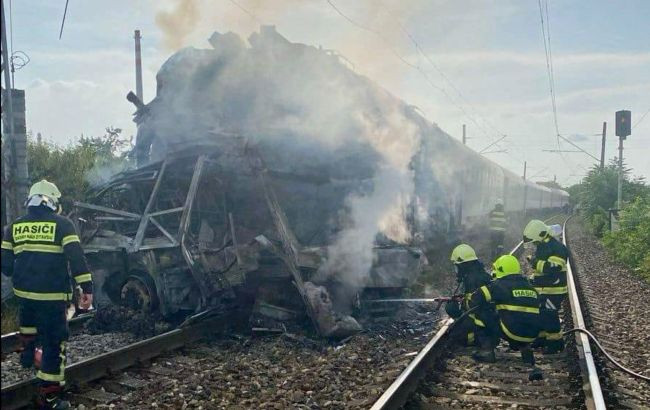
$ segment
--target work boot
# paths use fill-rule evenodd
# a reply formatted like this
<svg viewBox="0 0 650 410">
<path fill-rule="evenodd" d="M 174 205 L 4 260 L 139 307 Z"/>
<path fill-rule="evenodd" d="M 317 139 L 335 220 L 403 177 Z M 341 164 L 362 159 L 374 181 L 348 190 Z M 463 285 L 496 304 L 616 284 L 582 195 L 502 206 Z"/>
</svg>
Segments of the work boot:
<svg viewBox="0 0 650 410">
<path fill-rule="evenodd" d="M 44 410 L 48 409 L 51 410 L 64 410 L 70 408 L 70 403 L 67 401 L 62 399 L 61 396 L 63 392 L 61 386 L 57 385 L 48 385 L 40 388 L 38 401 L 39 409 Z"/>
<path fill-rule="evenodd" d="M 70 403 L 67 401 L 55 396 L 51 398 L 46 398 L 41 402 L 39 404 L 41 410 L 46 410 L 44 409 L 53 410 L 63 410 L 70 409 Z"/>
<path fill-rule="evenodd" d="M 476 361 L 478 362 L 489 363 L 494 363 L 496 362 L 496 358 L 494 350 L 490 350 L 488 351 L 477 351 L 472 354 L 472 358 Z"/>
<path fill-rule="evenodd" d="M 529 381 L 543 380 L 543 373 L 541 369 L 537 367 L 534 367 L 529 373 L 528 380 L 529 378 Z"/>
</svg>

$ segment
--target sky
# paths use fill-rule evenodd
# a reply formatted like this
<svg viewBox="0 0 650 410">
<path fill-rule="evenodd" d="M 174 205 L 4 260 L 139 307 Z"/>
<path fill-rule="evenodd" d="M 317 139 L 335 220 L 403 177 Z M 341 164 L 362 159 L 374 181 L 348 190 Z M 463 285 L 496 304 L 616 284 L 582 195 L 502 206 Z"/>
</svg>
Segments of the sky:
<svg viewBox="0 0 650 410">
<path fill-rule="evenodd" d="M 24 51 L 31 61 L 15 73 L 15 86 L 26 91 L 28 129 L 59 145 L 71 144 L 81 135 L 102 135 L 107 126 L 122 128 L 125 135 L 135 135 L 134 108 L 124 97 L 135 88 L 133 29 L 142 30 L 144 101 L 149 102 L 155 95 L 155 74 L 162 63 L 177 49 L 186 46 L 209 48 L 207 40 L 214 31 L 233 31 L 245 38 L 262 24 L 270 24 L 291 41 L 332 49 L 344 56 L 355 71 L 370 78 L 407 103 L 418 107 L 425 117 L 456 138 L 461 139 L 462 123 L 467 125 L 468 146 L 477 151 L 486 150 L 486 157 L 522 176 L 525 161 L 528 177 L 536 181 L 556 179 L 565 186 L 578 182 L 596 161 L 584 152 L 548 152 L 544 150 L 577 151 L 556 135 L 540 9 L 550 47 L 559 133 L 595 157 L 600 157 L 602 123 L 608 122 L 606 159 L 617 156 L 618 138 L 614 136 L 614 112 L 625 109 L 632 111 L 632 124 L 637 124 L 624 144 L 624 159 L 635 175 L 650 177 L 650 10 L 650 0 L 609 1 L 605 0 L 562 1 L 558 0 L 191 0 L 70 0 L 62 37 L 58 38 L 66 0 L 16 0 L 4 1 L 13 51 Z"/>
</svg>

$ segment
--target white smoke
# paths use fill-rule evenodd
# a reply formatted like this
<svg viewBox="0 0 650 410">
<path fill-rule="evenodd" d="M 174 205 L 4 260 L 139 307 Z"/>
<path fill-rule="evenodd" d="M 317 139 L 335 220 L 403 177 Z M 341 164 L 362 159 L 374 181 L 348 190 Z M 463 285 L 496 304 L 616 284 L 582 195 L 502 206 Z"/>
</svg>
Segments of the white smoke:
<svg viewBox="0 0 650 410">
<path fill-rule="evenodd" d="M 138 140 L 150 132 L 155 138 L 151 150 L 162 155 L 176 144 L 184 145 L 217 132 L 235 132 L 249 137 L 264 148 L 265 161 L 271 166 L 289 171 L 320 167 L 341 180 L 366 180 L 364 187 L 349 194 L 335 224 L 338 231 L 329 243 L 327 263 L 320 270 L 321 278 L 333 274 L 351 285 L 362 285 L 372 266 L 373 248 L 378 234 L 399 243 L 406 243 L 412 235 L 406 220 L 407 209 L 414 196 L 414 180 L 411 164 L 421 144 L 421 128 L 407 116 L 408 109 L 402 102 L 364 78 L 351 71 L 336 57 L 316 48 L 289 42 L 271 28 L 263 27 L 260 33 L 251 35 L 249 48 L 234 34 L 214 34 L 210 41 L 215 50 L 184 49 L 170 57 L 158 73 L 159 93 L 149 107 L 151 114 L 139 127 Z"/>
</svg>

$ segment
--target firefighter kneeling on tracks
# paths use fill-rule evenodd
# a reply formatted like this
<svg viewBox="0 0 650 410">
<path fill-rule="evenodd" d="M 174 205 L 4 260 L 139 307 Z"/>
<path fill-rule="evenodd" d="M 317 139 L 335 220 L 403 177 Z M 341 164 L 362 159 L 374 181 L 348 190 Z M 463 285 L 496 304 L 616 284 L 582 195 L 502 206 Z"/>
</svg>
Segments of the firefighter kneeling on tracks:
<svg viewBox="0 0 650 410">
<path fill-rule="evenodd" d="M 46 409 L 68 409 L 70 404 L 60 397 L 65 383 L 65 343 L 68 337 L 67 310 L 72 297 L 71 279 L 68 270 L 68 265 L 75 282 L 83 290 L 78 304 L 81 309 L 88 309 L 92 304 L 92 279 L 74 225 L 69 219 L 59 215 L 61 208 L 59 201 L 61 195 L 57 187 L 49 181 L 42 180 L 31 187 L 26 204 L 28 213 L 8 225 L 3 235 L 1 265 L 3 274 L 13 277 L 14 292 L 19 304 L 19 332 L 23 347 L 20 359 L 21 365 L 26 368 L 34 366 L 37 335 L 42 347 L 42 358 L 36 377 L 39 383 L 39 407 Z"/>
<path fill-rule="evenodd" d="M 445 309 L 450 318 L 458 319 L 469 310 L 469 302 L 471 294 L 482 286 L 491 283 L 491 277 L 479 260 L 473 248 L 466 244 L 462 244 L 454 248 L 450 258 L 456 270 L 458 285 L 463 287 L 463 299 L 453 299 L 446 304 Z M 492 310 L 466 314 L 457 326 L 458 343 L 468 346 L 474 345 L 492 351 L 498 340 L 498 333 L 493 332 L 496 322 L 496 316 Z"/>
<path fill-rule="evenodd" d="M 496 309 L 498 316 L 498 325 L 502 338 L 508 342 L 511 348 L 520 351 L 523 362 L 532 368 L 529 374 L 529 380 L 541 380 L 543 376 L 541 369 L 536 367 L 533 352 L 530 345 L 536 338 L 539 332 L 539 307 L 538 294 L 528 281 L 521 273 L 520 264 L 514 256 L 508 255 L 503 255 L 496 260 L 493 265 L 495 280 L 487 285 L 483 285 L 471 295 L 469 302 L 470 308 L 475 308 L 480 311 Z M 496 357 L 493 350 L 472 355 L 478 361 L 494 362 Z"/>
<path fill-rule="evenodd" d="M 535 346 L 544 346 L 544 353 L 550 354 L 562 351 L 564 347 L 558 311 L 567 293 L 567 268 L 568 250 L 563 244 L 553 237 L 551 228 L 539 220 L 531 220 L 524 229 L 523 238 L 524 242 L 533 242 L 536 246 L 536 253 L 528 259 L 535 272 L 531 282 L 540 296 L 541 318 L 542 328 Z"/>
</svg>

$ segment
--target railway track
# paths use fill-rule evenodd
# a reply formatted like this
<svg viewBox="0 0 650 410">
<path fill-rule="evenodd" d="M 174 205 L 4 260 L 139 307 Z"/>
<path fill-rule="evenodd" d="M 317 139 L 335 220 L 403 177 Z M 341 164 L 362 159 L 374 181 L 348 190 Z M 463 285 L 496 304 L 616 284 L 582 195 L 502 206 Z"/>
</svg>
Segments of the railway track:
<svg viewBox="0 0 650 410">
<path fill-rule="evenodd" d="M 1 340 L 2 354 L 3 356 L 10 353 L 17 351 L 20 345 L 19 334 L 18 332 L 13 332 L 1 336 Z M 68 321 L 68 326 L 71 333 L 73 334 L 83 327 L 84 324 L 94 317 L 94 313 L 85 313 L 75 317 Z"/>
<path fill-rule="evenodd" d="M 176 329 L 123 347 L 118 349 L 77 362 L 66 368 L 66 385 L 68 389 L 75 389 L 90 382 L 109 376 L 115 375 L 130 367 L 150 360 L 160 355 L 183 347 L 206 337 L 222 329 L 224 325 L 223 314 L 212 311 L 205 311 L 189 318 Z M 22 408 L 30 405 L 36 396 L 37 379 L 31 378 L 2 387 L 1 394 L 1 407 L 8 410 Z M 8 346 L 16 342 L 15 335 L 10 334 L 3 337 L 3 353 L 5 349 L 5 339 Z M 79 325 L 88 318 L 78 320 Z M 127 380 L 124 384 L 128 384 Z"/>
<path fill-rule="evenodd" d="M 544 371 L 544 381 L 529 382 L 527 378 L 528 370 L 522 363 L 518 352 L 509 351 L 503 344 L 497 348 L 497 364 L 477 364 L 471 358 L 469 349 L 459 349 L 451 346 L 450 335 L 454 328 L 454 320 L 448 319 L 437 333 L 377 401 L 372 406 L 372 410 L 407 408 L 505 408 L 509 407 L 524 408 L 572 408 L 605 409 L 606 405 L 600 384 L 598 370 L 595 364 L 590 342 L 584 334 L 576 332 L 574 337 L 568 338 L 565 351 L 559 354 L 547 355 L 536 354 L 537 365 Z M 586 326 L 577 285 L 569 262 L 568 281 L 569 295 L 563 307 L 563 330 Z M 520 256 L 524 247 L 519 243 L 510 253 Z M 563 237 L 566 244 L 567 237 L 565 220 Z"/>
<path fill-rule="evenodd" d="M 606 379 L 604 386 L 611 390 L 610 375 L 599 373 L 603 362 L 597 359 L 595 364 L 588 340 L 579 333 L 568 338 L 567 348 L 564 353 L 544 356 L 536 353 L 536 358 L 545 375 L 545 380 L 540 382 L 527 382 L 528 369 L 522 365 L 518 354 L 500 346 L 497 352 L 498 362 L 494 364 L 476 364 L 469 357 L 469 350 L 451 348 L 449 341 L 455 323 L 448 319 L 374 404 L 372 409 L 421 408 L 496 408 L 505 407 L 532 408 L 578 408 L 601 409 L 607 404 L 610 408 L 619 408 L 621 403 L 628 408 L 644 408 L 642 395 L 632 392 L 622 401 L 608 391 L 604 398 L 600 389 L 599 379 Z M 71 365 L 66 371 L 68 383 L 73 392 L 72 398 L 74 403 L 109 403 L 123 392 L 151 390 L 156 383 L 169 384 L 169 379 L 175 377 L 180 363 L 191 369 L 211 358 L 208 353 L 198 352 L 193 356 L 184 354 L 158 360 L 151 366 L 140 366 L 141 363 L 197 341 L 214 332 L 213 328 L 223 323 L 222 316 L 202 315 L 193 318 L 177 329 Z M 563 309 L 565 330 L 575 327 L 584 327 L 585 321 L 591 329 L 591 319 L 582 317 L 580 302 L 585 300 L 591 305 L 594 291 L 585 299 L 579 293 L 583 287 L 574 282 L 573 270 L 569 271 L 570 296 Z M 4 387 L 2 391 L 2 408 L 13 409 L 29 405 L 35 395 L 34 380 L 30 379 Z M 7 335 L 3 337 L 3 353 L 9 349 L 5 344 L 15 343 L 15 336 Z M 519 254 L 524 250 L 520 243 L 513 249 L 512 253 Z M 89 383 L 101 379 L 99 383 Z"/>
</svg>

